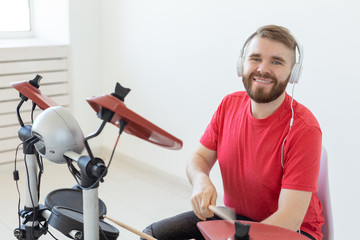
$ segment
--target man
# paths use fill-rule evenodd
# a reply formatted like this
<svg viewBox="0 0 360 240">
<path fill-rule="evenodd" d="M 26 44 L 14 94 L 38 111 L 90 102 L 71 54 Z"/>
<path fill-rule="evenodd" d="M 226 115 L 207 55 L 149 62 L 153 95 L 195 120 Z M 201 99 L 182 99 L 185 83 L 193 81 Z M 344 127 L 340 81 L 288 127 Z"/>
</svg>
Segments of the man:
<svg viewBox="0 0 360 240">
<path fill-rule="evenodd" d="M 197 221 L 218 219 L 209 209 L 209 205 L 216 205 L 217 192 L 209 177 L 210 170 L 218 159 L 223 181 L 225 206 L 234 209 L 238 219 L 255 221 L 278 226 L 298 232 L 312 239 L 322 239 L 321 228 L 324 221 L 320 202 L 316 194 L 321 152 L 321 131 L 317 121 L 309 110 L 294 100 L 285 91 L 289 80 L 296 83 L 298 76 L 291 75 L 294 68 L 296 74 L 300 71 L 296 56 L 296 49 L 300 47 L 286 28 L 272 25 L 259 28 L 244 45 L 239 63 L 238 71 L 247 92 L 236 92 L 225 97 L 215 113 L 200 141 L 201 144 L 194 156 L 187 164 L 187 175 L 193 187 L 191 200 L 193 211 L 160 221 L 149 226 L 144 231 L 159 239 L 203 239 L 196 226 Z"/>
</svg>

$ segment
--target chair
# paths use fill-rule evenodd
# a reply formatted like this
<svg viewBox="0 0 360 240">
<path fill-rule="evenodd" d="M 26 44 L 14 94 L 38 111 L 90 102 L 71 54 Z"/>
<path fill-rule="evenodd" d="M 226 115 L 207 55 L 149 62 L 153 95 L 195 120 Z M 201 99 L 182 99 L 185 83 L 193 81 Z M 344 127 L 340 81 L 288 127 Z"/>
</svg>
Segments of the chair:
<svg viewBox="0 0 360 240">
<path fill-rule="evenodd" d="M 330 195 L 328 176 L 328 162 L 326 149 L 323 146 L 322 148 L 319 177 L 318 182 L 318 196 L 322 205 L 325 222 L 323 226 L 322 225 L 323 240 L 334 240 L 333 223 L 331 204 Z"/>
</svg>

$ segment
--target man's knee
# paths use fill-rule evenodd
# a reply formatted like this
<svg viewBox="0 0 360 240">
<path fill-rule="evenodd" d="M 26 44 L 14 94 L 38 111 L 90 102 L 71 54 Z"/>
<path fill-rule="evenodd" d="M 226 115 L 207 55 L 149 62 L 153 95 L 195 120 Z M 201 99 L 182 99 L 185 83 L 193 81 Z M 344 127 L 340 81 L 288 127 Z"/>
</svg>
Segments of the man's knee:
<svg viewBox="0 0 360 240">
<path fill-rule="evenodd" d="M 149 226 L 145 228 L 142 232 L 146 234 L 147 235 L 152 236 L 150 237 L 154 237 L 153 234 L 152 229 L 152 225 L 149 225 Z M 141 237 L 140 239 L 142 240 L 146 240 L 146 239 Z"/>
</svg>

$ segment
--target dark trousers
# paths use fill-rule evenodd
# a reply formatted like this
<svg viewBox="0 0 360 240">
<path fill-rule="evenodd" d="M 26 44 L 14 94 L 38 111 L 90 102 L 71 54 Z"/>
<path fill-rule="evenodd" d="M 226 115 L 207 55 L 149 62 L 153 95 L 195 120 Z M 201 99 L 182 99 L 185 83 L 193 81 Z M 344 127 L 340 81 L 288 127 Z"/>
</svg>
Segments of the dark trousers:
<svg viewBox="0 0 360 240">
<path fill-rule="evenodd" d="M 148 226 L 143 232 L 154 237 L 159 240 L 183 240 L 188 239 L 205 240 L 201 233 L 196 224 L 201 221 L 194 213 L 193 211 L 189 211 L 154 223 Z M 253 220 L 243 216 L 237 215 L 237 220 L 253 221 Z M 218 220 L 222 219 L 215 215 L 214 217 L 207 219 L 208 220 Z M 308 237 L 313 240 L 316 239 L 306 233 L 300 232 L 304 235 Z"/>
</svg>

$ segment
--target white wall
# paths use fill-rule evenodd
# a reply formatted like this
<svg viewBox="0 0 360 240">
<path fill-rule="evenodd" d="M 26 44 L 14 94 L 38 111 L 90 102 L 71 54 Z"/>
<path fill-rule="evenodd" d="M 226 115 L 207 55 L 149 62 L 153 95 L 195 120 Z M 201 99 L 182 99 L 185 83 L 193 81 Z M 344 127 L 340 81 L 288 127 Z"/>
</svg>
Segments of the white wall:
<svg viewBox="0 0 360 240">
<path fill-rule="evenodd" d="M 102 94 L 101 87 L 104 81 L 101 78 L 101 65 L 102 61 L 101 56 L 101 2 L 96 0 L 78 0 L 69 2 L 70 24 L 70 50 L 72 93 L 73 101 L 72 108 L 74 115 L 79 122 L 83 131 L 86 136 L 96 131 L 100 122 L 97 118 L 95 113 L 85 99 Z M 101 143 L 101 139 L 97 138 L 89 141 L 90 147 L 97 147 Z"/>
<path fill-rule="evenodd" d="M 34 26 L 34 30 L 36 38 L 45 41 L 58 44 L 69 44 L 69 7 L 68 0 L 33 0 L 34 4 L 33 4 Z"/>
<path fill-rule="evenodd" d="M 184 165 L 197 146 L 200 137 L 219 102 L 225 94 L 243 89 L 241 81 L 236 75 L 235 65 L 240 48 L 244 40 L 261 25 L 270 24 L 282 25 L 290 29 L 304 46 L 305 54 L 304 72 L 299 84 L 295 87 L 295 98 L 313 111 L 323 129 L 323 142 L 329 153 L 329 170 L 336 236 L 340 239 L 353 239 L 357 234 L 357 217 L 360 213 L 359 200 L 360 165 L 357 151 L 360 128 L 357 122 L 360 116 L 359 109 L 355 105 L 360 85 L 360 79 L 357 73 L 360 36 L 357 30 L 360 22 L 357 0 L 296 0 L 292 1 L 280 0 L 267 1 L 263 0 L 246 1 L 230 0 L 217 1 L 213 0 L 181 0 L 176 1 L 158 0 L 108 0 L 102 1 L 70 1 L 71 44 L 74 53 L 73 64 L 74 95 L 81 101 L 90 94 L 111 93 L 117 81 L 133 90 L 124 101 L 129 108 L 183 140 L 184 146 L 181 151 L 166 150 L 124 134 L 121 139 L 118 149 L 129 156 L 181 177 L 185 177 Z M 75 101 L 75 108 L 82 122 L 88 121 L 88 129 L 96 128 L 98 122 L 89 119 L 93 117 L 90 109 Z M 116 136 L 115 128 L 109 126 L 102 139 L 106 147 L 112 147 Z M 219 175 L 214 173 L 216 183 L 220 187 Z"/>
</svg>

